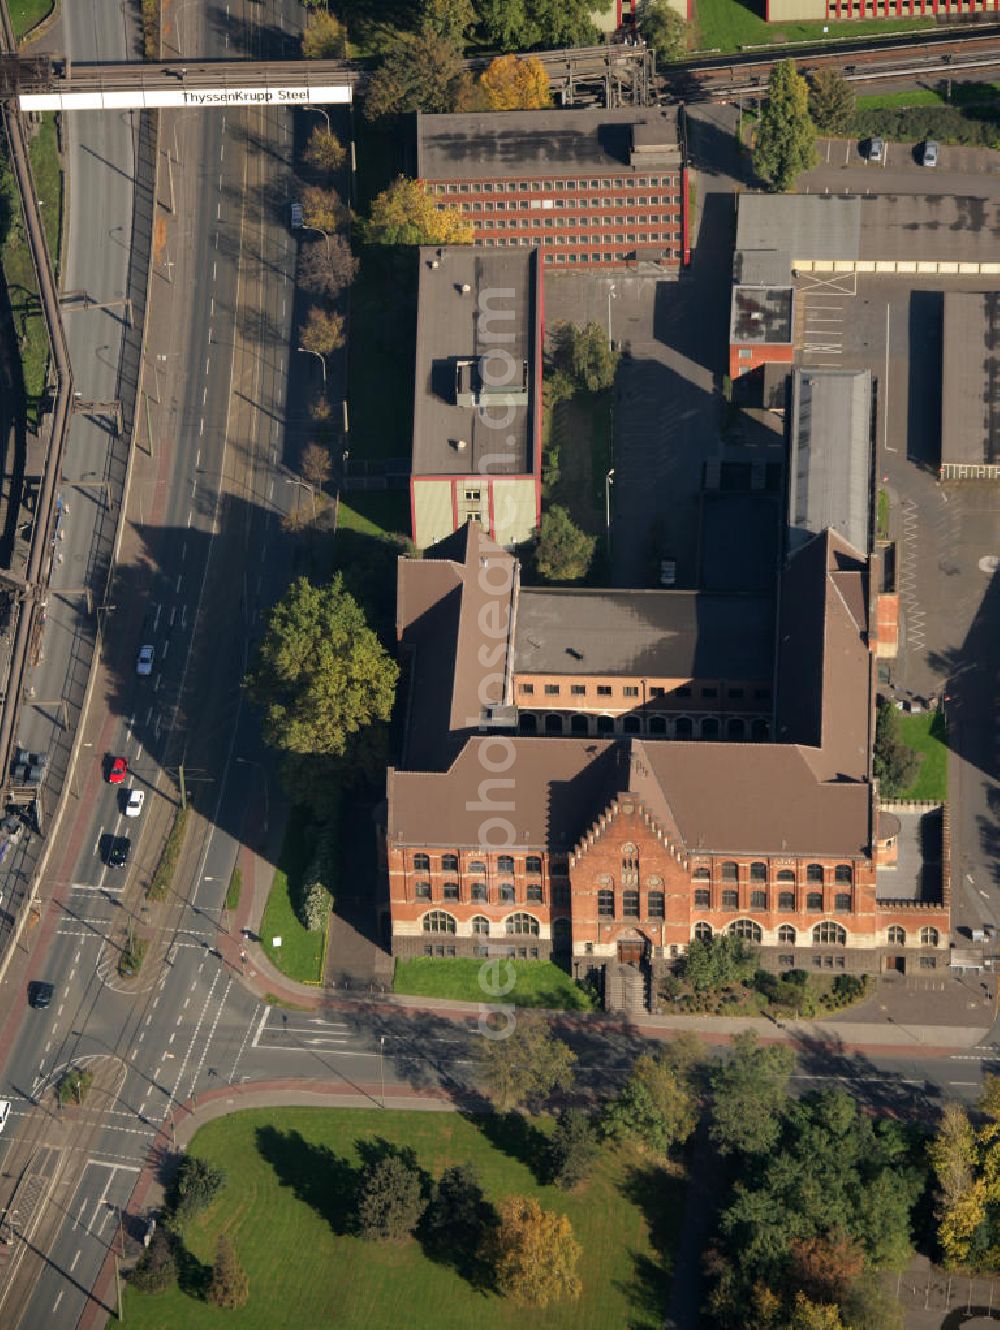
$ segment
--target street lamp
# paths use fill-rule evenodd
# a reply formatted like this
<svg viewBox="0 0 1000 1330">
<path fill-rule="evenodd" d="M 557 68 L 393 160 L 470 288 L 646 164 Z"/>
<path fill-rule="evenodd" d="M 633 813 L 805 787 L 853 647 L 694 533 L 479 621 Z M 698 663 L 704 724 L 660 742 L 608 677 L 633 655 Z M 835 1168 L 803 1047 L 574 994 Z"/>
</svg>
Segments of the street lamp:
<svg viewBox="0 0 1000 1330">
<path fill-rule="evenodd" d="M 613 467 L 606 473 L 605 482 L 605 501 L 606 523 L 606 533 L 610 547 L 610 495 L 611 487 L 614 482 L 615 470 Z"/>
<path fill-rule="evenodd" d="M 608 287 L 608 309 L 607 320 L 609 348 L 613 349 L 612 342 L 611 315 L 611 303 L 613 298 L 616 298 L 616 292 L 613 282 Z"/>
<path fill-rule="evenodd" d="M 379 1047 L 379 1065 L 380 1077 L 381 1099 L 381 1105 L 384 1110 L 386 1106 L 385 1099 L 384 1064 L 384 1052 L 385 1036 L 380 1034 Z"/>
<path fill-rule="evenodd" d="M 327 379 L 325 357 L 320 353 L 304 347 L 300 346 L 296 348 L 300 352 L 316 356 L 319 360 L 322 368 L 323 384 L 325 389 Z"/>
</svg>

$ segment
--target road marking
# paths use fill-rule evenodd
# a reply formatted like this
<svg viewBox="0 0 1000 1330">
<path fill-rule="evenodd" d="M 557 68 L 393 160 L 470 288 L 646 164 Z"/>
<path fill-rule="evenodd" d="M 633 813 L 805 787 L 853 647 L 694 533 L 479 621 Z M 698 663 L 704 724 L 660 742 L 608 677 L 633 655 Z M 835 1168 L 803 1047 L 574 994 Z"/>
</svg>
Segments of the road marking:
<svg viewBox="0 0 1000 1330">
<path fill-rule="evenodd" d="M 82 1249 L 78 1249 L 73 1258 L 69 1269 L 71 1274 L 75 1269 L 78 1261 L 82 1253 Z"/>
<path fill-rule="evenodd" d="M 195 466 L 196 470 L 200 467 L 200 447 L 196 452 Z"/>
<path fill-rule="evenodd" d="M 204 432 L 204 419 L 203 416 L 200 420 L 199 429 L 199 437 L 203 436 Z"/>
<path fill-rule="evenodd" d="M 64 1294 L 64 1290 L 61 1290 L 57 1296 L 53 1304 L 52 1311 L 54 1314 L 61 1302 L 63 1298 Z"/>
<path fill-rule="evenodd" d="M 213 261 L 213 267 L 212 272 L 213 282 L 217 279 L 217 261 Z"/>
<path fill-rule="evenodd" d="M 170 614 L 169 625 L 171 628 L 174 626 L 176 615 L 176 606 L 172 606 Z"/>
<path fill-rule="evenodd" d="M 203 407 L 207 399 L 207 384 L 203 388 Z"/>
<path fill-rule="evenodd" d="M 181 587 L 183 575 L 179 573 L 176 580 L 175 591 L 177 593 L 179 593 Z"/>
<path fill-rule="evenodd" d="M 174 1041 L 176 1036 L 176 1031 L 170 1035 L 168 1042 L 169 1045 L 172 1045 Z"/>
<path fill-rule="evenodd" d="M 979 1083 L 975 1081 L 950 1081 L 946 1083 L 952 1086 L 959 1086 L 968 1087 L 977 1086 Z"/>
<path fill-rule="evenodd" d="M 187 528 L 191 528 L 193 512 L 189 511 L 187 522 Z"/>
<path fill-rule="evenodd" d="M 97 856 L 99 852 L 99 847 L 104 834 L 104 828 L 101 824 L 94 846 L 93 854 Z"/>
<path fill-rule="evenodd" d="M 221 220 L 221 200 L 217 205 L 217 220 Z"/>
<path fill-rule="evenodd" d="M 168 652 L 170 643 L 168 639 L 164 644 L 162 655 L 162 659 L 166 659 Z"/>
<path fill-rule="evenodd" d="M 884 398 L 883 407 L 883 441 L 887 451 L 898 452 L 898 448 L 891 447 L 888 443 L 888 412 L 889 390 L 889 348 L 891 305 L 887 303 L 886 310 L 885 356 L 883 394 Z"/>
</svg>

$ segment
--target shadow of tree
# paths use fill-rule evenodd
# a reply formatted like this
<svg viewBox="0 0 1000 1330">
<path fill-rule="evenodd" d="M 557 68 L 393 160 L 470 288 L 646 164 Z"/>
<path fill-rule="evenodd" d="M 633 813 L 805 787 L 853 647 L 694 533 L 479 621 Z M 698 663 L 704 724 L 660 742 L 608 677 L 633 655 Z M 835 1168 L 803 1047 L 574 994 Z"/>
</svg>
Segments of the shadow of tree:
<svg viewBox="0 0 1000 1330">
<path fill-rule="evenodd" d="M 182 1240 L 177 1240 L 174 1244 L 174 1252 L 178 1273 L 178 1285 L 181 1291 L 191 1297 L 201 1300 L 206 1298 L 212 1274 L 212 1266 L 202 1262 L 190 1252 Z"/>
<path fill-rule="evenodd" d="M 328 1223 L 335 1234 L 342 1235 L 353 1231 L 358 1172 L 349 1162 L 328 1148 L 308 1141 L 297 1131 L 283 1132 L 268 1125 L 257 1129 L 256 1140 L 258 1152 L 272 1166 L 280 1184 L 291 1189 L 296 1197 L 308 1205 Z"/>
<path fill-rule="evenodd" d="M 463 1111 L 462 1116 L 482 1134 L 495 1148 L 529 1168 L 538 1182 L 545 1183 L 548 1175 L 549 1138 L 522 1113 L 515 1111 L 504 1113 L 478 1112 Z"/>
<path fill-rule="evenodd" d="M 630 1330 L 662 1325 L 668 1307 L 673 1269 L 673 1258 L 680 1229 L 683 1210 L 683 1180 L 671 1175 L 660 1163 L 643 1161 L 626 1167 L 620 1187 L 622 1195 L 643 1213 L 657 1258 L 642 1252 L 629 1252 L 632 1263 L 632 1278 L 620 1286 L 635 1311 L 629 1322 Z"/>
</svg>

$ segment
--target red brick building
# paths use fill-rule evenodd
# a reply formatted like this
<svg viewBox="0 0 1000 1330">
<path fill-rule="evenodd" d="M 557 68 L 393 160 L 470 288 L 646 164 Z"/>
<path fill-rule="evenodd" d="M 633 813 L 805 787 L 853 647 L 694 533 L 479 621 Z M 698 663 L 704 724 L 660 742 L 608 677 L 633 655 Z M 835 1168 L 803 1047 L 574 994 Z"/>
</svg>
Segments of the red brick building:
<svg viewBox="0 0 1000 1330">
<path fill-rule="evenodd" d="M 576 638 L 573 613 L 553 615 L 549 643 L 538 606 L 519 620 L 535 592 L 520 587 L 518 562 L 471 524 L 417 560 L 400 561 L 397 629 L 410 676 L 407 739 L 400 767 L 389 770 L 383 844 L 392 946 L 396 955 L 557 957 L 579 974 L 615 961 L 667 965 L 696 937 L 725 930 L 757 942 L 767 965 L 837 971 L 944 967 L 948 961 L 949 898 L 894 900 L 877 877 L 896 857 L 897 819 L 881 811 L 871 771 L 875 646 L 874 596 L 869 561 L 829 529 L 811 538 L 789 557 L 777 587 L 776 620 L 769 695 L 751 700 L 768 725 L 735 741 L 700 722 L 732 716 L 727 695 L 688 700 L 702 677 L 700 656 L 672 643 L 670 599 L 690 592 L 614 592 L 615 631 Z M 539 729 L 537 710 L 523 705 L 522 685 L 534 678 L 537 652 L 546 656 L 544 676 L 560 690 Z M 598 693 L 596 680 L 669 679 L 661 696 Z M 700 711 L 691 738 L 662 738 L 652 719 L 675 720 L 696 705 Z M 762 664 L 757 643 L 728 678 L 757 678 Z M 690 606 L 678 598 L 678 633 L 690 619 Z M 633 624 L 622 618 L 622 598 L 632 595 Z M 740 621 L 733 619 L 732 654 L 739 658 Z M 593 610 L 576 616 L 583 625 L 593 622 Z"/>
<path fill-rule="evenodd" d="M 678 269 L 687 259 L 686 207 L 687 179 L 675 108 L 587 109 L 579 110 L 527 111 L 496 113 L 416 114 L 416 172 L 441 207 L 457 208 L 475 227 L 475 244 L 489 248 L 540 246 L 546 268 L 563 269 L 634 266 L 644 262 L 665 270 Z"/>
</svg>

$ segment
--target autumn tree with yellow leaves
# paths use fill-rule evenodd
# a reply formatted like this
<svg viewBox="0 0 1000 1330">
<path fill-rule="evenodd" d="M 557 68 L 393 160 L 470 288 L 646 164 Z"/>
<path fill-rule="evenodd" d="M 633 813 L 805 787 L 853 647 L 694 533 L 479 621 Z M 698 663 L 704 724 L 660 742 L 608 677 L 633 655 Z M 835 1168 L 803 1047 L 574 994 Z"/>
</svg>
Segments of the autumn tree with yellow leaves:
<svg viewBox="0 0 1000 1330">
<path fill-rule="evenodd" d="M 456 208 L 448 207 L 439 210 L 421 182 L 402 176 L 373 199 L 368 219 L 362 219 L 359 224 L 362 240 L 369 244 L 411 245 L 432 244 L 472 244 L 475 230 Z"/>
</svg>

